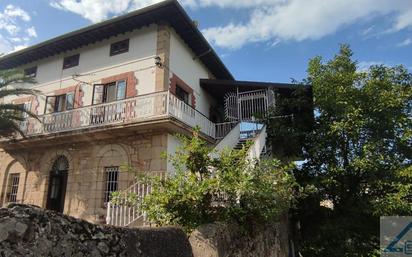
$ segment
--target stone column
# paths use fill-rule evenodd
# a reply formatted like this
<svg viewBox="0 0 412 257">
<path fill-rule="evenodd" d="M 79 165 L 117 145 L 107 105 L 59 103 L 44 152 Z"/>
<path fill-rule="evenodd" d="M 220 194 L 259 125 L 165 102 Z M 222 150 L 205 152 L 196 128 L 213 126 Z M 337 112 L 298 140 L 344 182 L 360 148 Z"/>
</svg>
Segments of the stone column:
<svg viewBox="0 0 412 257">
<path fill-rule="evenodd" d="M 169 69 L 170 47 L 170 37 L 171 35 L 170 26 L 166 24 L 159 24 L 157 31 L 157 40 L 156 53 L 161 59 L 162 67 L 156 67 L 155 80 L 155 88 L 156 92 L 168 90 L 169 86 Z"/>
</svg>

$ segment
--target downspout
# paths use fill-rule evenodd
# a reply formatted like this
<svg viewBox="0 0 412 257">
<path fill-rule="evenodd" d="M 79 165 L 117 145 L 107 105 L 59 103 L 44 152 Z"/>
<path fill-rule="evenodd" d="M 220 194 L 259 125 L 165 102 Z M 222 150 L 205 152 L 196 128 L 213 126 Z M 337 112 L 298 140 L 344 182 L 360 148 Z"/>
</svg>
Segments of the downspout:
<svg viewBox="0 0 412 257">
<path fill-rule="evenodd" d="M 240 113 L 241 115 L 240 109 L 241 105 L 239 99 L 239 86 L 237 86 L 236 89 L 237 93 L 236 91 L 237 95 L 236 99 L 237 101 L 237 105 L 238 117 L 238 121 L 241 122 L 241 120 Z"/>
</svg>

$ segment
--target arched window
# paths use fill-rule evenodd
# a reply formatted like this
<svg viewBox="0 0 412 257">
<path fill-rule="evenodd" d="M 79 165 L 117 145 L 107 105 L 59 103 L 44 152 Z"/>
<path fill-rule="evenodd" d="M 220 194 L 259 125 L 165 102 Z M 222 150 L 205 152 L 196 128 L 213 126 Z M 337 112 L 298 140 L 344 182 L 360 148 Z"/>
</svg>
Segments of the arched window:
<svg viewBox="0 0 412 257">
<path fill-rule="evenodd" d="M 69 163 L 66 157 L 61 155 L 59 156 L 58 156 L 56 160 L 55 160 L 53 164 L 52 169 L 53 174 L 57 174 L 63 171 L 67 172 L 69 168 Z"/>
</svg>

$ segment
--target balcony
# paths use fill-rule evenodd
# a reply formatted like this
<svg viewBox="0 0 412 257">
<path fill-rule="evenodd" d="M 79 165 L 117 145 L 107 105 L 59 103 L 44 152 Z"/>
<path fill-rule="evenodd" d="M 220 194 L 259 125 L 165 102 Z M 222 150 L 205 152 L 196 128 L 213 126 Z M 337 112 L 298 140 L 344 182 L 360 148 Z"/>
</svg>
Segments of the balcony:
<svg viewBox="0 0 412 257">
<path fill-rule="evenodd" d="M 183 123 L 191 127 L 199 126 L 201 131 L 206 135 L 214 139 L 221 137 L 225 132 L 227 125 L 223 125 L 213 123 L 204 115 L 182 101 L 168 91 L 164 91 L 135 97 L 119 101 L 84 107 L 62 112 L 48 114 L 39 116 L 39 120 L 30 118 L 21 123 L 20 127 L 27 137 L 42 135 L 51 135 L 56 133 L 103 127 L 109 125 L 117 125 L 137 123 L 156 119 L 169 118 L 174 118 Z M 215 134 L 217 129 L 219 135 Z"/>
</svg>

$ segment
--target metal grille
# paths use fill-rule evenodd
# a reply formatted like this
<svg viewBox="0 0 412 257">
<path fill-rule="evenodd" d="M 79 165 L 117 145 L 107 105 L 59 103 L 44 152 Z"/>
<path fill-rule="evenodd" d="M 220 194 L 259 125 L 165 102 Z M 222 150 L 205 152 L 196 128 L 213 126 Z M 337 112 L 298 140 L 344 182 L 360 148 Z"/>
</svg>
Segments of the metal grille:
<svg viewBox="0 0 412 257">
<path fill-rule="evenodd" d="M 239 112 L 238 111 L 238 97 L 236 93 L 232 92 L 225 94 L 225 107 L 224 105 L 225 111 L 225 118 L 230 121 L 237 121 L 239 117 L 238 116 Z"/>
<path fill-rule="evenodd" d="M 10 177 L 10 184 L 8 196 L 8 202 L 17 202 L 17 195 L 19 183 L 19 178 L 20 174 L 11 174 Z"/>
<path fill-rule="evenodd" d="M 105 204 L 110 201 L 111 193 L 117 191 L 118 189 L 118 185 L 119 167 L 117 166 L 113 166 L 115 167 L 106 167 L 105 170 L 105 181 L 106 183 L 104 195 L 104 202 Z"/>
<path fill-rule="evenodd" d="M 240 93 L 238 94 L 240 115 L 240 121 L 253 121 L 255 115 L 264 114 L 268 111 L 268 99 L 267 94 L 268 90 L 257 90 L 255 91 L 251 91 Z"/>
</svg>

